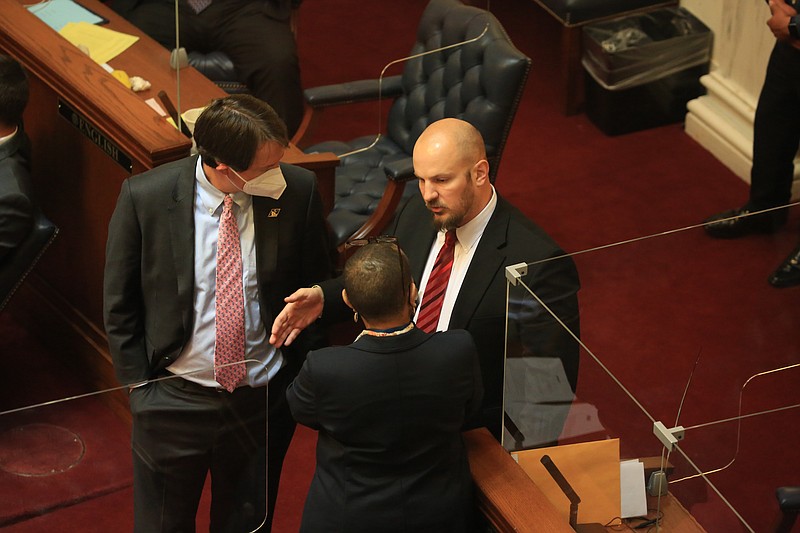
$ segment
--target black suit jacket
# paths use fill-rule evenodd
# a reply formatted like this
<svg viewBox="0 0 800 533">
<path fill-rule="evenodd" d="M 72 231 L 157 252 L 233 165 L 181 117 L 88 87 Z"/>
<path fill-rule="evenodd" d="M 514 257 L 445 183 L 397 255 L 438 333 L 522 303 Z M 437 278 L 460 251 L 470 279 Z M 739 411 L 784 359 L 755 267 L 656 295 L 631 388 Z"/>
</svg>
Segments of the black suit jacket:
<svg viewBox="0 0 800 533">
<path fill-rule="evenodd" d="M 264 14 L 276 20 L 283 21 L 288 21 L 290 17 L 292 9 L 299 6 L 302 0 L 250 0 L 262 3 Z M 164 3 L 174 4 L 174 0 L 113 0 L 112 6 L 115 11 L 125 18 L 141 4 L 148 2 L 156 1 Z M 181 0 L 181 2 L 185 4 L 185 0 Z"/>
<path fill-rule="evenodd" d="M 441 532 L 466 530 L 472 508 L 470 471 L 460 431 L 466 416 L 480 405 L 481 384 L 476 349 L 469 334 L 463 330 L 431 334 L 414 329 L 406 334 L 389 337 L 363 336 L 350 346 L 333 347 L 311 352 L 297 378 L 287 390 L 287 398 L 296 421 L 319 430 L 316 471 L 306 500 L 301 530 L 311 532 Z"/>
<path fill-rule="evenodd" d="M 117 376 L 121 383 L 130 384 L 152 378 L 174 361 L 192 333 L 194 277 L 194 206 L 196 157 L 190 157 L 127 179 L 123 184 L 117 204 L 109 225 L 104 284 L 104 310 L 105 326 Z M 292 165 L 281 165 L 288 186 L 279 200 L 253 196 L 258 285 L 262 319 L 268 331 L 274 317 L 283 307 L 283 298 L 299 288 L 330 277 L 329 247 L 321 203 L 313 173 Z M 302 342 L 282 349 L 290 363 L 299 368 L 308 345 Z M 311 330 L 305 340 L 315 333 Z"/>
<path fill-rule="evenodd" d="M 497 205 L 478 244 L 452 312 L 450 329 L 465 329 L 473 335 L 479 352 L 484 388 L 483 411 L 470 425 L 488 427 L 498 440 L 501 431 L 505 342 L 506 290 L 505 267 L 519 263 L 531 263 L 560 256 L 564 253 L 545 232 L 499 195 Z M 579 346 L 569 332 L 562 328 L 539 303 L 529 297 L 511 303 L 516 318 L 514 335 L 523 345 L 520 355 L 539 357 L 556 357 L 561 360 L 572 390 L 576 387 L 578 374 Z M 523 280 L 557 315 L 575 334 L 579 334 L 579 316 L 577 292 L 580 286 L 574 262 L 568 257 L 531 266 Z M 415 194 L 404 204 L 387 232 L 395 235 L 409 259 L 412 275 L 419 284 L 436 233 L 431 216 L 420 195 Z M 341 315 L 340 279 L 322 284 L 326 303 L 324 315 Z M 525 292 L 521 289 L 514 294 Z"/>
<path fill-rule="evenodd" d="M 33 226 L 36 209 L 32 194 L 32 189 L 28 167 L 29 155 L 29 140 L 20 128 L 15 135 L 5 143 L 0 146 L 0 266 L 4 258 L 9 257 L 11 253 L 29 234 Z"/>
</svg>

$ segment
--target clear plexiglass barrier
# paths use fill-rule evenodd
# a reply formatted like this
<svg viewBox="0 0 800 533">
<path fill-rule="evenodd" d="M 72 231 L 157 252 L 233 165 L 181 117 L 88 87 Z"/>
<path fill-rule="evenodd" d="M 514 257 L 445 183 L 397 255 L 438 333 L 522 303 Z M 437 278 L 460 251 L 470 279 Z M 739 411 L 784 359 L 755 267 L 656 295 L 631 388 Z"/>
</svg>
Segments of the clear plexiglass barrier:
<svg viewBox="0 0 800 533">
<path fill-rule="evenodd" d="M 800 287 L 775 289 L 766 282 L 768 277 L 798 242 L 800 211 L 792 205 L 787 227 L 772 235 L 753 235 L 737 240 L 709 239 L 701 226 L 673 229 L 613 242 L 509 269 L 503 444 L 566 516 L 577 524 L 620 524 L 620 516 L 637 531 L 705 531 L 715 533 L 771 531 L 781 516 L 774 492 L 780 486 L 800 485 L 800 467 L 795 450 L 800 439 L 800 312 Z M 126 389 L 100 391 L 88 385 L 87 376 L 76 375 L 76 354 L 36 348 L 49 333 L 32 331 L 15 318 L 13 300 L 0 319 L 5 369 L 0 396 L 0 528 L 11 533 L 54 530 L 70 531 L 70 524 L 82 524 L 83 531 L 117 531 L 130 529 L 133 502 L 130 430 Z M 203 497 L 197 525 L 206 530 L 208 501 Z M 568 496 L 549 469 L 555 467 L 573 493 Z M 249 516 L 257 526 L 262 517 Z M 235 531 L 251 531 L 244 524 Z"/>
<path fill-rule="evenodd" d="M 0 508 L 0 529 L 11 533 L 45 531 L 130 531 L 133 527 L 133 476 L 130 416 L 125 410 L 129 401 L 134 406 L 137 394 L 164 394 L 169 387 L 174 387 L 172 394 L 181 394 L 183 377 L 174 375 L 136 384 L 130 395 L 127 386 L 98 391 L 84 385 L 82 381 L 64 361 L 46 359 L 47 353 L 28 354 L 19 351 L 12 345 L 9 353 L 21 360 L 14 363 L 15 368 L 25 370 L 24 375 L 5 375 L 3 391 L 0 395 L 0 488 L 3 504 Z M 247 467 L 248 471 L 262 473 L 235 488 L 235 523 L 226 524 L 225 531 L 246 533 L 256 531 L 265 520 L 266 478 L 265 423 L 247 424 L 244 413 L 239 413 L 234 431 L 240 435 L 241 446 L 256 446 L 256 454 Z M 199 499 L 197 525 L 198 531 L 209 530 L 210 499 L 206 491 Z M 194 424 L 208 424 L 210 440 L 218 423 L 204 413 L 205 420 L 194 419 Z M 262 394 L 266 405 L 267 386 L 253 390 L 253 395 Z M 25 346 L 36 345 L 31 339 L 19 339 Z M 252 396 L 255 405 L 261 397 Z M 162 428 L 170 432 L 178 428 Z M 247 364 L 261 364 L 254 360 Z"/>
<path fill-rule="evenodd" d="M 578 524 L 626 525 L 652 531 L 771 532 L 782 516 L 776 498 L 777 487 L 800 485 L 800 462 L 795 451 L 800 438 L 800 326 L 800 287 L 774 288 L 766 280 L 797 244 L 799 209 L 792 204 L 787 227 L 774 234 L 723 240 L 711 239 L 700 225 L 645 235 L 507 269 L 507 328 L 503 444 L 564 514 Z M 576 268 L 581 282 L 577 295 L 579 317 L 574 315 L 572 271 Z"/>
</svg>

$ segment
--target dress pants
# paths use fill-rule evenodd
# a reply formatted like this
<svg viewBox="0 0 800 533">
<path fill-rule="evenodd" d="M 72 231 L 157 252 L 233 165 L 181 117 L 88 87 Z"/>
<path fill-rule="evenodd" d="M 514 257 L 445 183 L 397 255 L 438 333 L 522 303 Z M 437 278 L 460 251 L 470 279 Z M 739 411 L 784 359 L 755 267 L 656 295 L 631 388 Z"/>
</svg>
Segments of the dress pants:
<svg viewBox="0 0 800 533">
<path fill-rule="evenodd" d="M 134 470 L 134 531 L 138 533 L 176 532 L 194 532 L 198 505 L 206 478 L 210 471 L 212 496 L 210 532 L 244 533 L 254 530 L 265 517 L 265 484 L 268 482 L 267 521 L 261 532 L 270 532 L 282 464 L 296 427 L 285 398 L 285 390 L 291 380 L 291 371 L 284 367 L 270 382 L 269 388 L 239 387 L 231 393 L 224 390 L 205 387 L 178 377 L 157 381 L 132 391 L 130 401 L 133 423 L 132 445 Z M 268 393 L 269 397 L 268 429 L 265 417 Z M 265 466 L 265 447 L 268 451 Z"/>
<path fill-rule="evenodd" d="M 253 95 L 268 103 L 284 121 L 291 137 L 300 124 L 303 114 L 303 101 L 300 71 L 295 39 L 288 21 L 275 20 L 264 13 L 263 2 L 248 0 L 213 0 L 210 6 L 197 15 L 184 2 L 180 3 L 180 29 L 181 45 L 187 49 L 205 53 L 216 50 L 224 52 L 233 62 L 240 82 L 245 83 Z M 175 30 L 174 1 L 144 0 L 130 13 L 125 14 L 126 18 L 136 26 L 168 49 L 175 49 Z"/>
<path fill-rule="evenodd" d="M 754 127 L 753 164 L 751 174 L 751 186 L 748 207 L 755 211 L 787 204 L 790 200 L 794 168 L 794 159 L 800 144 L 800 51 L 786 43 L 776 42 L 769 60 L 764 84 L 761 91 L 756 111 Z"/>
</svg>

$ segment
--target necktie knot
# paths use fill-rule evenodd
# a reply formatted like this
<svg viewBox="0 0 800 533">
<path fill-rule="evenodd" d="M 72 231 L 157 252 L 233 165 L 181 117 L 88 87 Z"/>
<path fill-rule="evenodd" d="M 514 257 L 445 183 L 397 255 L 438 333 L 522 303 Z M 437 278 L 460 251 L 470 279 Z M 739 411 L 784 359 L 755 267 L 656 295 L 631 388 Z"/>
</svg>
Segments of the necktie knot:
<svg viewBox="0 0 800 533">
<path fill-rule="evenodd" d="M 457 240 L 456 229 L 451 229 L 446 232 L 445 237 L 445 241 L 444 246 L 449 248 L 453 248 L 458 241 Z"/>
</svg>

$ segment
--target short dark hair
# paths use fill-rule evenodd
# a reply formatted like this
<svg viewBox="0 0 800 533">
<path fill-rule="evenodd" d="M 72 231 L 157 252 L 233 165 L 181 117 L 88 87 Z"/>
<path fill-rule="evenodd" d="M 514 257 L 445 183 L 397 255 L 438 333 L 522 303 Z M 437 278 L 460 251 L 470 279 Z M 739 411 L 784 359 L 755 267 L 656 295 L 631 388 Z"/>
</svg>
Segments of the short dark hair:
<svg viewBox="0 0 800 533">
<path fill-rule="evenodd" d="M 346 262 L 343 275 L 345 288 L 349 300 L 354 309 L 365 318 L 374 320 L 392 317 L 402 311 L 407 302 L 408 292 L 411 282 L 411 277 L 407 258 L 397 244 L 384 242 L 374 242 L 359 248 Z"/>
<path fill-rule="evenodd" d="M 6 55 L 0 54 L 0 123 L 9 126 L 21 124 L 23 112 L 28 102 L 29 94 L 27 75 L 18 61 Z"/>
<path fill-rule="evenodd" d="M 266 141 L 276 142 L 285 148 L 289 143 L 286 126 L 274 110 L 264 101 L 247 94 L 236 94 L 214 100 L 199 116 L 195 125 L 194 136 L 198 151 L 205 163 L 211 166 L 216 166 L 218 162 L 223 163 L 238 171 L 248 170 L 254 159 L 257 151 Z"/>
</svg>

